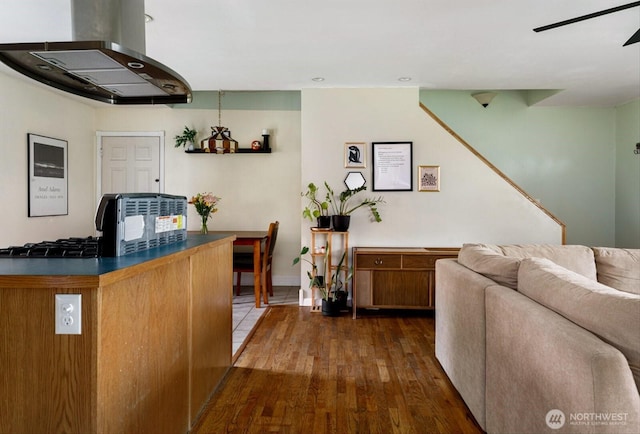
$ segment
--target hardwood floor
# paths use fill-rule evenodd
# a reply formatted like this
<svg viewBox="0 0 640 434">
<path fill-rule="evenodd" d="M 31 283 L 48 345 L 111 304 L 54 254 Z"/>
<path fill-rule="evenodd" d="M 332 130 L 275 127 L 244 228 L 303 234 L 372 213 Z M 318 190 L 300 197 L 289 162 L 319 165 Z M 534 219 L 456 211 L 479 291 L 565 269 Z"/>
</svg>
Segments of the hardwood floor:
<svg viewBox="0 0 640 434">
<path fill-rule="evenodd" d="M 476 433 L 482 432 L 435 359 L 433 313 L 418 312 L 378 314 L 367 313 L 355 321 L 348 315 L 332 319 L 296 306 L 274 306 L 267 312 L 253 336 L 202 414 L 192 433 L 261 433 L 265 432 L 302 433 Z"/>
</svg>

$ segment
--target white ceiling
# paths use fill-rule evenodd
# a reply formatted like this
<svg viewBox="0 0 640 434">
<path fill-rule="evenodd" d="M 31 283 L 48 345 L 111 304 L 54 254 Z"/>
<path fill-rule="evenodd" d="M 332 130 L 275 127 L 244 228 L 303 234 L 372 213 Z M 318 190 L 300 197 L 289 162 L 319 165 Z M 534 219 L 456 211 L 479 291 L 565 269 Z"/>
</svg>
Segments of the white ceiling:
<svg viewBox="0 0 640 434">
<path fill-rule="evenodd" d="M 631 0 L 336 0 L 315 1 L 297 0 L 145 0 L 145 11 L 155 19 L 146 25 L 146 55 L 174 69 L 186 79 L 194 90 L 296 90 L 321 87 L 385 87 L 408 86 L 430 89 L 487 90 L 516 89 L 558 89 L 562 91 L 543 101 L 540 105 L 613 106 L 640 97 L 640 43 L 622 46 L 640 27 L 640 7 L 634 8 L 540 33 L 532 32 L 533 28 L 623 4 Z M 71 39 L 70 0 L 0 0 L 3 11 L 0 15 L 0 42 L 58 41 Z M 313 77 L 324 77 L 324 82 L 312 82 Z M 408 82 L 397 81 L 401 77 L 412 77 Z M 3 64 L 0 70 L 9 72 Z"/>
</svg>

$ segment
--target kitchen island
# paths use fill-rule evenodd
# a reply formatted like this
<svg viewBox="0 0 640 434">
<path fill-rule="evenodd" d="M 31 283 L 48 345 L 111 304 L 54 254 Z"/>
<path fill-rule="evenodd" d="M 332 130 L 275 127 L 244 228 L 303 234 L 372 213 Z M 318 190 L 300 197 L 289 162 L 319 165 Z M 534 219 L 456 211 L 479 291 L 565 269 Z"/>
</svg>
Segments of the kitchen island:
<svg viewBox="0 0 640 434">
<path fill-rule="evenodd" d="M 114 258 L 0 258 L 0 433 L 116 433 L 147 432 L 185 433 L 189 431 L 203 407 L 230 367 L 232 354 L 232 255 L 234 236 L 218 235 L 189 235 L 186 241 Z M 81 294 L 82 320 L 80 335 L 55 335 L 55 294 Z"/>
</svg>

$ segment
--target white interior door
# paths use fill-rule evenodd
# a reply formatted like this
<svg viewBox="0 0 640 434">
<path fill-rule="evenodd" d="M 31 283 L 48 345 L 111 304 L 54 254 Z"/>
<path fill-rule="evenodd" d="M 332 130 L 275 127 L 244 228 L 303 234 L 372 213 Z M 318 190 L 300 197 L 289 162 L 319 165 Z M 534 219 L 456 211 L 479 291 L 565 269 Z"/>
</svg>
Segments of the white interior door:
<svg viewBox="0 0 640 434">
<path fill-rule="evenodd" d="M 156 133 L 139 133 L 135 134 L 127 133 L 98 133 L 98 148 L 101 162 L 100 169 L 99 196 L 108 193 L 153 192 L 159 193 L 163 191 L 162 173 L 163 135 Z"/>
</svg>

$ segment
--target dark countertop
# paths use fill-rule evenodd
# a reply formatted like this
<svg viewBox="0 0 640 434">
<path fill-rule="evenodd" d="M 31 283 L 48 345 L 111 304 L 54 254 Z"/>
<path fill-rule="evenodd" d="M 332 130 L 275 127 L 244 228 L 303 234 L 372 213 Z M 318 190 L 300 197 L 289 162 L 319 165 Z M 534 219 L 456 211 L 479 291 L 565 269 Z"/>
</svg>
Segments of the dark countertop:
<svg viewBox="0 0 640 434">
<path fill-rule="evenodd" d="M 185 241 L 154 248 L 144 251 L 116 257 L 86 258 L 18 258 L 4 257 L 0 258 L 0 276 L 97 276 L 136 265 L 196 247 L 231 236 L 233 232 L 228 234 L 211 234 L 203 235 L 190 233 Z"/>
</svg>

